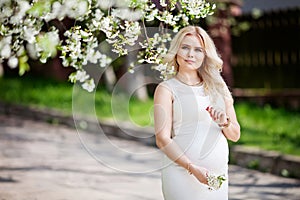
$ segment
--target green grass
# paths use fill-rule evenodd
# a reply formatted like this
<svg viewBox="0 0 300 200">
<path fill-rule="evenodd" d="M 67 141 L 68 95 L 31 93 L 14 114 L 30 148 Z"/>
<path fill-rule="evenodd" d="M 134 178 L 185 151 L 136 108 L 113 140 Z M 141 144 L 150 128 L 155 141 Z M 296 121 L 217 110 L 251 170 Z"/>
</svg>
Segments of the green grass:
<svg viewBox="0 0 300 200">
<path fill-rule="evenodd" d="M 265 105 L 264 107 L 260 107 L 256 105 L 247 103 L 238 103 L 235 107 L 241 127 L 241 138 L 238 143 L 250 146 L 254 146 L 262 148 L 268 150 L 275 150 L 284 153 L 291 154 L 300 155 L 300 113 L 296 112 L 288 111 L 282 108 L 273 108 L 269 105 Z"/>
<path fill-rule="evenodd" d="M 45 107 L 57 109 L 71 115 L 73 111 L 82 114 L 89 115 L 96 114 L 99 119 L 111 119 L 114 117 L 118 120 L 124 121 L 129 121 L 140 126 L 147 126 L 153 124 L 153 103 L 152 98 L 145 102 L 138 101 L 136 98 L 123 95 L 113 95 L 106 91 L 103 87 L 99 87 L 95 93 L 89 93 L 81 89 L 75 89 L 73 92 L 73 85 L 66 82 L 59 82 L 25 76 L 26 77 L 8 78 L 4 78 L 0 79 L 0 100 L 7 102 L 33 106 L 42 108 Z M 235 107 L 241 127 L 241 138 L 236 144 L 259 147 L 268 150 L 275 150 L 287 154 L 300 155 L 300 113 L 290 111 L 280 108 L 275 109 L 268 105 L 261 107 L 248 103 L 236 103 Z M 73 102 L 74 108 L 72 111 L 72 103 Z"/>
<path fill-rule="evenodd" d="M 0 78 L 0 99 L 5 102 L 14 103 L 39 107 L 47 107 L 60 109 L 62 112 L 66 112 L 71 113 L 72 103 L 72 85 L 68 83 L 62 83 L 54 81 L 37 78 L 34 79 L 29 77 L 25 77 L 9 78 Z"/>
<path fill-rule="evenodd" d="M 66 82 L 58 82 L 53 80 L 27 76 L 13 78 L 9 77 L 0 78 L 0 100 L 5 102 L 24 105 L 27 105 L 40 108 L 52 108 L 57 109 L 63 113 L 71 115 L 74 112 L 86 115 L 91 115 L 96 114 L 98 118 L 103 120 L 117 118 L 114 120 L 130 121 L 139 126 L 147 126 L 153 124 L 152 119 L 150 115 L 153 102 L 151 98 L 145 102 L 138 101 L 136 98 L 118 94 L 113 96 L 102 87 L 100 86 L 95 93 L 89 93 L 79 87 L 73 87 L 73 84 Z M 72 109 L 72 104 L 73 102 L 74 109 Z"/>
</svg>

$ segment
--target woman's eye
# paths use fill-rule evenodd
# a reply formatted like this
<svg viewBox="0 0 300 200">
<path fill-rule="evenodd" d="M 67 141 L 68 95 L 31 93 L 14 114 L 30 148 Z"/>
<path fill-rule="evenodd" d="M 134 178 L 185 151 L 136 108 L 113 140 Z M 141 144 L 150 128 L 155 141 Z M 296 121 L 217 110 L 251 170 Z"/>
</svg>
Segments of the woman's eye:
<svg viewBox="0 0 300 200">
<path fill-rule="evenodd" d="M 187 50 L 185 49 L 190 49 L 188 47 L 184 46 L 181 48 Z"/>
<path fill-rule="evenodd" d="M 197 52 L 202 52 L 204 50 L 200 49 L 196 49 Z"/>
</svg>

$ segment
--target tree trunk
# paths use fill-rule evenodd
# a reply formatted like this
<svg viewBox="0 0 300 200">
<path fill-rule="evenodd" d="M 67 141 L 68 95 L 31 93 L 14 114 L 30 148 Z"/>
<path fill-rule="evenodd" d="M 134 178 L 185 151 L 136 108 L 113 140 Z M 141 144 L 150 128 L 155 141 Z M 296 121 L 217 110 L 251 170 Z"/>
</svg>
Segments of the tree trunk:
<svg viewBox="0 0 300 200">
<path fill-rule="evenodd" d="M 0 63 L 0 77 L 2 77 L 4 75 L 4 71 L 2 63 Z"/>
<path fill-rule="evenodd" d="M 149 98 L 146 85 L 145 82 L 145 71 L 144 67 L 139 67 L 132 75 L 134 75 L 134 77 L 132 76 L 132 78 L 128 78 L 126 82 L 126 90 L 131 93 L 133 91 L 138 100 L 145 101 L 149 99 Z M 136 54 L 137 53 L 130 53 L 132 54 L 128 54 L 128 55 L 126 58 L 127 69 L 131 62 L 137 59 Z M 127 73 L 129 73 L 128 71 Z"/>
<path fill-rule="evenodd" d="M 215 43 L 217 49 L 220 54 L 223 61 L 223 70 L 222 74 L 226 82 L 230 87 L 234 87 L 234 80 L 233 71 L 231 65 L 232 48 L 231 39 L 231 26 L 229 18 L 232 17 L 237 16 L 241 14 L 241 9 L 242 1 L 240 0 L 217 0 L 218 3 L 222 3 L 226 5 L 226 9 L 218 9 L 215 15 L 216 19 L 216 22 L 208 27 L 211 36 Z"/>
<path fill-rule="evenodd" d="M 104 80 L 106 88 L 109 92 L 112 92 L 115 84 L 117 80 L 117 78 L 114 71 L 112 66 L 108 66 L 104 72 L 103 77 L 104 75 Z"/>
</svg>

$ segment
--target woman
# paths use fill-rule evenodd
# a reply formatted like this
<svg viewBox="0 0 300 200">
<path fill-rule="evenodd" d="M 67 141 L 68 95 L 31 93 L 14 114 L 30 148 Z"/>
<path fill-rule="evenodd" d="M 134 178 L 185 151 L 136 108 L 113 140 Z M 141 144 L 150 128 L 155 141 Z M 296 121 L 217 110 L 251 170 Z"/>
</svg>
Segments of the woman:
<svg viewBox="0 0 300 200">
<path fill-rule="evenodd" d="M 170 79 L 159 84 L 154 95 L 154 113 L 156 140 L 157 146 L 165 153 L 164 166 L 162 173 L 162 187 L 165 200 L 210 200 L 214 199 L 219 200 L 223 200 L 228 199 L 228 148 L 227 139 L 236 142 L 240 136 L 240 127 L 236 117 L 232 97 L 225 83 L 220 74 L 222 67 L 222 61 L 218 55 L 214 44 L 212 40 L 202 28 L 195 26 L 189 26 L 180 30 L 171 42 L 169 50 L 163 61 L 170 67 L 175 67 L 177 74 Z M 226 180 L 223 183 L 217 190 L 209 190 L 208 178 L 211 174 L 218 176 L 224 176 Z"/>
</svg>

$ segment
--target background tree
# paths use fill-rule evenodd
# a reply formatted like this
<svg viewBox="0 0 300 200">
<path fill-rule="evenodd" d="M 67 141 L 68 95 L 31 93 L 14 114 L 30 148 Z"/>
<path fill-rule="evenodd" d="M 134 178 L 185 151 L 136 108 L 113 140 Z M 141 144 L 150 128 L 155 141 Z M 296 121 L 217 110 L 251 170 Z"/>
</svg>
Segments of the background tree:
<svg viewBox="0 0 300 200">
<path fill-rule="evenodd" d="M 218 50 L 221 55 L 223 62 L 223 69 L 222 73 L 227 84 L 232 87 L 234 86 L 234 78 L 232 69 L 231 64 L 232 50 L 231 46 L 231 42 L 232 26 L 236 25 L 234 17 L 241 15 L 241 11 L 242 1 L 240 0 L 217 0 L 216 3 L 218 8 L 214 15 L 207 18 L 208 30 L 212 39 L 213 39 Z"/>
</svg>

